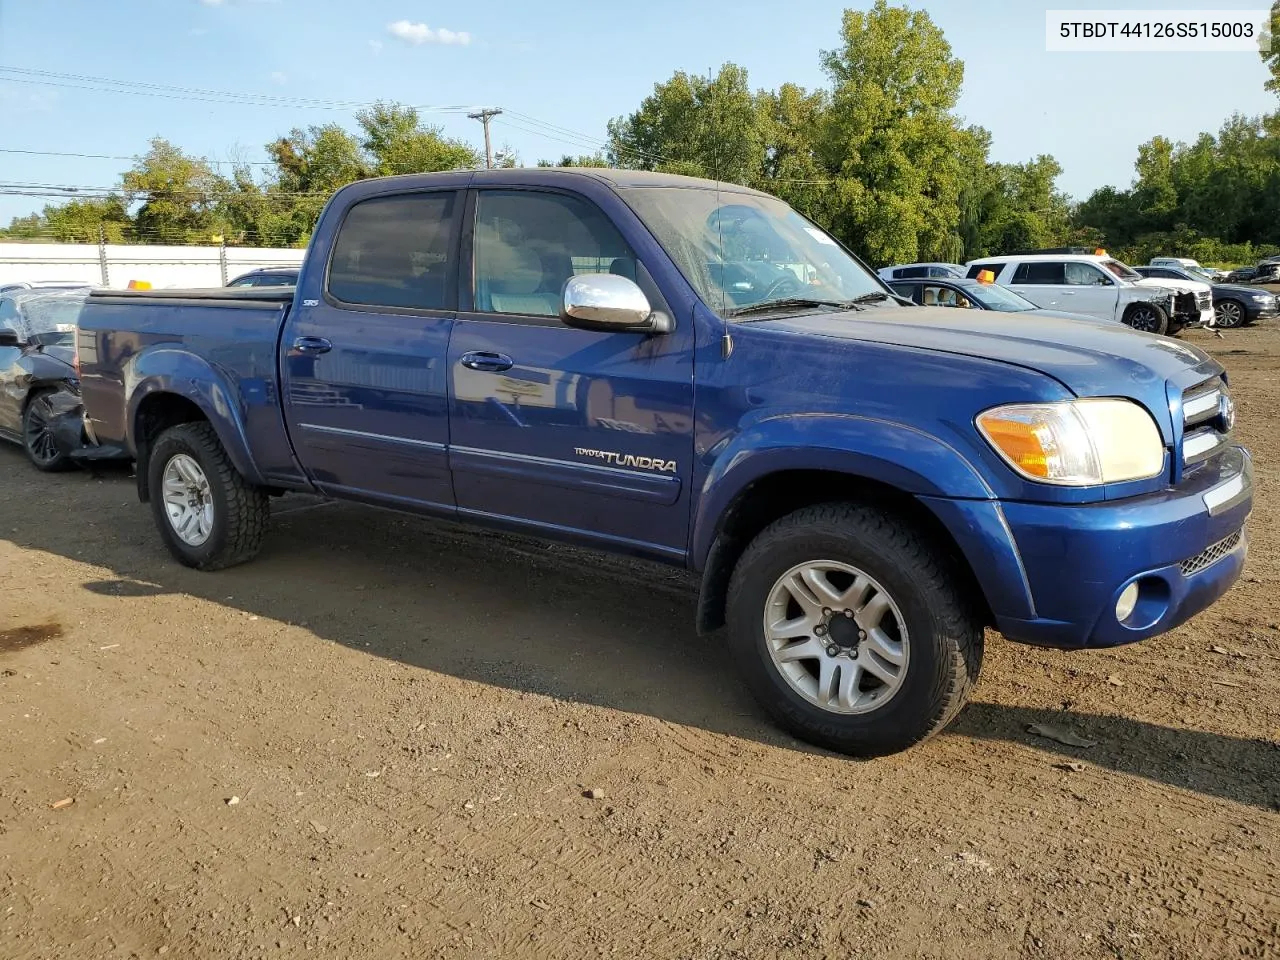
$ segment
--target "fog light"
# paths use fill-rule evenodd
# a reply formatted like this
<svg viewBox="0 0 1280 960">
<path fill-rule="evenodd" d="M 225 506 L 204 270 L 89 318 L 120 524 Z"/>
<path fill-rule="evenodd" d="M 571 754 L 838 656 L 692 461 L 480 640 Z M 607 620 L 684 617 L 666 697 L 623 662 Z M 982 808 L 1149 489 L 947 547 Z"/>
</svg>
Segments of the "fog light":
<svg viewBox="0 0 1280 960">
<path fill-rule="evenodd" d="M 1135 581 L 1125 588 L 1118 599 L 1115 610 L 1117 620 L 1123 622 L 1129 618 L 1135 610 L 1139 597 L 1139 584 Z"/>
</svg>

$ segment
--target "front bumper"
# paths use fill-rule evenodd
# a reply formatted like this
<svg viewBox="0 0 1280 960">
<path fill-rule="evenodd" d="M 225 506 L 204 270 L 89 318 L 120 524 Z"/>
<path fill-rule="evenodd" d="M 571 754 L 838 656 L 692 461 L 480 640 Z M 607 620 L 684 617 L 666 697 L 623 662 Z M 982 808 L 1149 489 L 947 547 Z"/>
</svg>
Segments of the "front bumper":
<svg viewBox="0 0 1280 960">
<path fill-rule="evenodd" d="M 1253 323 L 1263 320 L 1269 320 L 1280 318 L 1280 302 L 1265 307 L 1252 299 L 1245 303 L 1245 314 L 1246 322 Z"/>
<path fill-rule="evenodd" d="M 1059 648 L 1108 647 L 1139 641 L 1167 632 L 1204 610 L 1228 591 L 1241 574 L 1249 548 L 1245 524 L 1252 509 L 1253 469 L 1246 450 L 1234 446 L 1177 488 L 1143 496 L 1086 505 L 978 502 L 926 502 L 952 531 L 984 591 L 1000 632 L 1014 641 Z M 1125 588 L 1138 582 L 1140 599 L 1132 615 L 1122 622 L 1116 618 L 1116 604 Z"/>
</svg>

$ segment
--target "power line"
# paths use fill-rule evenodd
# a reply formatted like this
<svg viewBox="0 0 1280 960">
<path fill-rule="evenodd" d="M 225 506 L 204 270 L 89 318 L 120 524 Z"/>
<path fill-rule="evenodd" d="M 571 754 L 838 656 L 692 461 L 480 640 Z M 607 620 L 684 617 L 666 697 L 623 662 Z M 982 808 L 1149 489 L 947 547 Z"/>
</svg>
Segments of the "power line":
<svg viewBox="0 0 1280 960">
<path fill-rule="evenodd" d="M 158 96 L 169 99 L 187 99 L 206 102 L 227 102 L 269 106 L 281 106 L 320 109 L 350 110 L 377 106 L 380 101 L 359 101 L 328 98 L 309 98 L 283 95 L 248 93 L 125 80 L 16 67 L 0 67 L 0 80 L 93 90 L 104 92 Z M 468 105 L 412 105 L 418 112 L 440 112 L 463 113 L 475 107 Z"/>
<path fill-rule="evenodd" d="M 11 148 L 0 148 L 0 153 L 36 156 L 51 156 L 82 159 L 94 159 L 124 161 L 138 161 L 142 156 L 107 155 L 90 153 Z M 256 166 L 273 167 L 277 164 L 273 161 L 249 161 L 213 160 L 206 158 L 192 158 L 211 165 L 226 166 Z"/>
</svg>

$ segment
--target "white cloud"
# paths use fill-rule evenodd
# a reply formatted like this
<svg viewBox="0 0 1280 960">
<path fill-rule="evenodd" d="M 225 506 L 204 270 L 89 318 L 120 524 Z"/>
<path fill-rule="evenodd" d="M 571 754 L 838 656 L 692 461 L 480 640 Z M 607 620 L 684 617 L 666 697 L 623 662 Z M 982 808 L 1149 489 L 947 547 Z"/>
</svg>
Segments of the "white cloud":
<svg viewBox="0 0 1280 960">
<path fill-rule="evenodd" d="M 440 28 L 433 29 L 424 23 L 414 23 L 407 20 L 400 20 L 388 25 L 387 32 L 391 35 L 410 44 L 419 45 L 430 43 L 465 46 L 470 44 L 472 39 L 469 33 Z"/>
<path fill-rule="evenodd" d="M 279 85 L 285 85 L 288 81 L 288 77 L 283 71 L 276 71 L 270 74 L 270 79 L 275 83 Z"/>
</svg>

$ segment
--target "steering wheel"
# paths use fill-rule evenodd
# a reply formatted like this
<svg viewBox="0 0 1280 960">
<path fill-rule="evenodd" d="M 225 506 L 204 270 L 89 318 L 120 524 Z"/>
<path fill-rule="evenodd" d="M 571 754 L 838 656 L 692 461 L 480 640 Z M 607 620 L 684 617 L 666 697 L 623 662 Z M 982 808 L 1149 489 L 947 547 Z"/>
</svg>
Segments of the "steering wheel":
<svg viewBox="0 0 1280 960">
<path fill-rule="evenodd" d="M 761 298 L 761 302 L 780 298 L 779 295 L 788 296 L 797 296 L 803 293 L 803 287 L 798 278 L 789 272 L 784 276 L 780 277 L 768 286 Z"/>
</svg>

